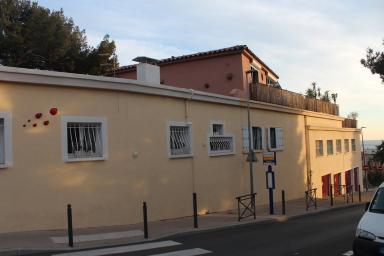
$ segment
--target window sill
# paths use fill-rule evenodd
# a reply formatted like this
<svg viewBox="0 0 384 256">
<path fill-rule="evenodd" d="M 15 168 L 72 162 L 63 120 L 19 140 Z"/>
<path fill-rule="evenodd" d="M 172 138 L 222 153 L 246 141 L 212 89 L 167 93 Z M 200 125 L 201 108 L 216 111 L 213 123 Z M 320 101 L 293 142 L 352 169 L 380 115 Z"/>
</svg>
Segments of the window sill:
<svg viewBox="0 0 384 256">
<path fill-rule="evenodd" d="M 102 161 L 106 160 L 106 157 L 91 157 L 89 158 L 66 158 L 65 157 L 64 162 L 77 162 L 94 161 Z"/>
<path fill-rule="evenodd" d="M 281 148 L 273 148 L 275 149 L 270 149 L 267 151 L 275 152 L 279 151 L 283 151 L 285 149 Z"/>
<path fill-rule="evenodd" d="M 208 155 L 211 157 L 222 156 L 231 155 L 235 155 L 235 152 L 210 152 Z"/>
<path fill-rule="evenodd" d="M 186 154 L 182 155 L 169 155 L 170 160 L 171 159 L 186 158 L 192 158 L 193 156 L 193 154 Z"/>
<path fill-rule="evenodd" d="M 7 164 L 0 164 L 0 169 L 5 169 L 11 167 L 11 165 Z"/>
<path fill-rule="evenodd" d="M 262 150 L 253 150 L 254 153 L 261 153 L 264 151 Z M 242 150 L 243 155 L 244 154 L 248 154 L 250 152 L 247 150 Z M 234 152 L 233 154 L 235 154 Z"/>
</svg>

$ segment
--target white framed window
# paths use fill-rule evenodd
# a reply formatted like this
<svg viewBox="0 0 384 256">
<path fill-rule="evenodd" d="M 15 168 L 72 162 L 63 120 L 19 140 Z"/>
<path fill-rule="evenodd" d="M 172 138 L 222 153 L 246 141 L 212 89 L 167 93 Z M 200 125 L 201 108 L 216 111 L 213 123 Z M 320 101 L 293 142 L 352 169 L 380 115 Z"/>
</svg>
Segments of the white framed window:
<svg viewBox="0 0 384 256">
<path fill-rule="evenodd" d="M 333 140 L 327 140 L 327 155 L 333 155 L 334 151 L 333 146 Z"/>
<path fill-rule="evenodd" d="M 344 139 L 344 150 L 345 152 L 349 152 L 350 151 L 349 144 L 349 139 Z"/>
<path fill-rule="evenodd" d="M 342 144 L 341 139 L 337 139 L 336 142 L 336 151 L 337 153 L 341 153 L 342 151 Z"/>
<path fill-rule="evenodd" d="M 5 112 L 0 112 L 0 168 L 6 168 L 12 166 L 12 117 L 11 113 Z"/>
<path fill-rule="evenodd" d="M 208 152 L 209 156 L 215 156 L 233 154 L 235 153 L 234 138 L 234 136 L 230 134 L 226 134 L 224 128 L 224 123 L 221 121 L 212 121 L 210 127 L 211 125 L 211 132 L 208 137 L 209 150 Z"/>
<path fill-rule="evenodd" d="M 351 139 L 351 147 L 353 152 L 356 151 L 356 140 L 355 139 Z"/>
<path fill-rule="evenodd" d="M 167 134 L 168 154 L 170 158 L 189 157 L 193 156 L 192 145 L 192 124 L 184 122 L 170 122 L 168 125 Z"/>
<path fill-rule="evenodd" d="M 263 148 L 265 148 L 265 140 L 264 129 L 261 127 L 260 127 L 255 126 L 251 127 L 251 148 L 255 151 L 262 151 Z M 249 142 L 248 137 L 249 139 L 248 127 L 243 127 L 242 130 L 243 148 L 243 152 L 248 152 L 249 146 Z"/>
<path fill-rule="evenodd" d="M 284 145 L 283 128 L 271 127 L 268 130 L 268 144 L 269 150 L 273 151 L 282 150 L 284 149 Z"/>
<path fill-rule="evenodd" d="M 322 156 L 324 155 L 323 146 L 323 140 L 316 140 L 316 156 Z"/>
<path fill-rule="evenodd" d="M 62 142 L 63 160 L 67 162 L 81 161 L 104 160 L 107 158 L 107 125 L 106 118 L 102 117 L 71 116 L 63 116 L 61 120 Z"/>
</svg>

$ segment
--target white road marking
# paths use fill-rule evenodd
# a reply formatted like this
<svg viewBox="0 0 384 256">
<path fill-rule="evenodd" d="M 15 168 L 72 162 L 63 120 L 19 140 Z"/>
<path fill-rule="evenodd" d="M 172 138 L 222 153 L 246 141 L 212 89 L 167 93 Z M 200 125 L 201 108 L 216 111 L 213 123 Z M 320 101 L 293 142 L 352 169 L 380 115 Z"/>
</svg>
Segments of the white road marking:
<svg viewBox="0 0 384 256">
<path fill-rule="evenodd" d="M 180 243 L 168 240 L 170 241 L 165 241 L 148 243 L 117 247 L 100 249 L 91 250 L 65 253 L 52 255 L 53 256 L 98 256 L 105 255 L 116 254 L 146 250 L 167 247 L 181 245 L 181 243 Z"/>
<path fill-rule="evenodd" d="M 342 254 L 344 256 L 353 256 L 353 251 L 349 251 Z"/>
<path fill-rule="evenodd" d="M 116 232 L 106 233 L 93 234 L 85 235 L 80 235 L 74 236 L 74 242 L 82 242 L 93 241 L 104 240 L 117 239 L 134 237 L 141 236 L 143 235 L 143 231 L 139 230 L 131 230 L 129 231 Z M 68 243 L 68 238 L 67 236 L 63 236 L 61 237 L 51 237 L 51 240 L 55 243 L 61 244 L 62 243 Z"/>
<path fill-rule="evenodd" d="M 211 251 L 206 250 L 198 248 L 194 248 L 194 249 L 183 250 L 171 252 L 159 254 L 151 255 L 149 256 L 193 256 L 205 254 L 212 253 Z"/>
</svg>

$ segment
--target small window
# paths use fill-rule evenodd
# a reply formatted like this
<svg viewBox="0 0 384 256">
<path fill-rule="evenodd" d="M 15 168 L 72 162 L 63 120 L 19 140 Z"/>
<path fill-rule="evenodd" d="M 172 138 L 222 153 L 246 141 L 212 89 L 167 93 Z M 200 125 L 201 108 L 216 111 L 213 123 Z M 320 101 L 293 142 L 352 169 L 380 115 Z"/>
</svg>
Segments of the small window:
<svg viewBox="0 0 384 256">
<path fill-rule="evenodd" d="M 268 76 L 267 75 L 266 81 L 267 85 L 271 86 L 275 85 L 276 82 Z"/>
<path fill-rule="evenodd" d="M 191 124 L 189 123 L 171 123 L 169 126 L 168 134 L 169 148 L 169 156 L 172 157 L 185 157 L 192 156 L 192 139 Z"/>
<path fill-rule="evenodd" d="M 252 127 L 252 141 L 253 149 L 256 150 L 262 150 L 262 128 L 258 127 Z"/>
<path fill-rule="evenodd" d="M 63 123 L 63 143 L 64 161 L 77 161 L 100 160 L 106 159 L 106 122 L 104 118 L 84 117 L 63 117 L 62 121 Z"/>
<path fill-rule="evenodd" d="M 327 140 L 327 155 L 333 155 L 334 151 L 333 150 L 333 140 Z"/>
<path fill-rule="evenodd" d="M 353 152 L 356 151 L 356 140 L 355 139 L 351 139 L 351 147 Z"/>
<path fill-rule="evenodd" d="M 344 139 L 344 150 L 345 152 L 349 152 L 350 151 L 349 146 L 349 139 Z"/>
<path fill-rule="evenodd" d="M 337 153 L 341 153 L 342 151 L 342 144 L 341 139 L 337 139 L 339 140 L 336 140 L 336 151 Z"/>
<path fill-rule="evenodd" d="M 323 154 L 323 141 L 321 140 L 316 140 L 316 156 L 323 156 L 324 152 Z"/>
<path fill-rule="evenodd" d="M 283 140 L 283 130 L 282 128 L 278 128 L 272 127 L 268 129 L 268 135 L 269 141 L 268 139 L 269 145 L 269 149 L 272 150 L 283 150 L 284 145 Z"/>
<path fill-rule="evenodd" d="M 11 118 L 11 114 L 9 113 L 0 113 L 0 168 L 4 168 L 8 167 L 12 165 L 12 145 L 11 143 L 12 139 Z"/>
<path fill-rule="evenodd" d="M 252 83 L 259 83 L 259 72 L 255 67 L 251 66 L 250 69 L 252 71 L 251 75 L 252 73 Z"/>
<path fill-rule="evenodd" d="M 224 123 L 220 122 L 214 122 L 216 123 L 212 123 L 212 130 L 211 134 L 208 138 L 209 148 L 209 152 L 207 153 L 211 156 L 224 155 L 233 154 L 234 152 L 234 138 L 232 135 L 224 133 Z"/>
</svg>

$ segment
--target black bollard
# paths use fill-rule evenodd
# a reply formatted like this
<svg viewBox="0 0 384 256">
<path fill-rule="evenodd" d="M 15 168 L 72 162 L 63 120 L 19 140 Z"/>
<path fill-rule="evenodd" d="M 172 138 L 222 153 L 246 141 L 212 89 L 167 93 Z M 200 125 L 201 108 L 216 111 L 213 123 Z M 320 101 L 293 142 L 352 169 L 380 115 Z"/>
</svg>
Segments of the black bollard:
<svg viewBox="0 0 384 256">
<path fill-rule="evenodd" d="M 286 191 L 282 190 L 282 215 L 285 215 L 286 213 L 286 209 L 285 196 L 285 192 Z"/>
<path fill-rule="evenodd" d="M 143 202 L 143 214 L 144 230 L 144 238 L 146 238 L 147 240 L 148 236 L 148 226 L 147 211 L 147 206 L 146 202 Z"/>
<path fill-rule="evenodd" d="M 359 200 L 360 203 L 361 201 L 361 187 L 359 184 L 358 186 Z"/>
<path fill-rule="evenodd" d="M 333 194 L 333 187 L 334 186 L 330 185 L 330 192 L 329 190 L 330 196 L 330 201 L 332 207 L 334 205 Z"/>
<path fill-rule="evenodd" d="M 72 217 L 72 211 L 71 204 L 68 204 L 67 207 L 67 213 L 68 229 L 68 245 L 69 247 L 73 247 L 73 234 Z"/>
<path fill-rule="evenodd" d="M 197 206 L 197 198 L 196 193 L 193 193 L 193 210 L 194 224 L 194 228 L 198 228 L 198 221 Z"/>
</svg>

